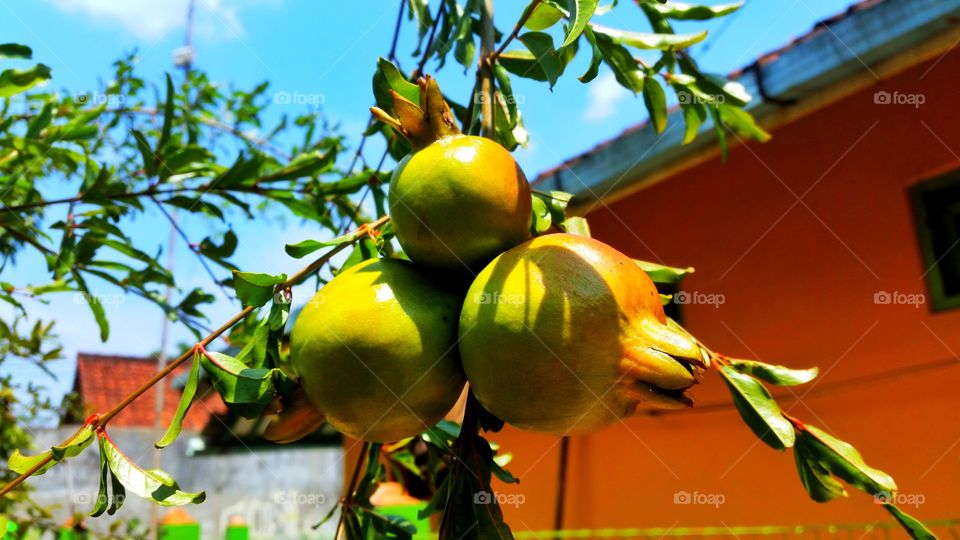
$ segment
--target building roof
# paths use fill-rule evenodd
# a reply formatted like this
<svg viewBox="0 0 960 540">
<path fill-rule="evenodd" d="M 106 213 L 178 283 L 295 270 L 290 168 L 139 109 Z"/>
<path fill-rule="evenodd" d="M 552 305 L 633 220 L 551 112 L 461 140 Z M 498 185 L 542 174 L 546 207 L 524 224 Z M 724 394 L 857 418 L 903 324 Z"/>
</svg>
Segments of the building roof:
<svg viewBox="0 0 960 540">
<path fill-rule="evenodd" d="M 960 29 L 956 23 L 960 17 L 960 0 L 860 0 L 842 13 L 819 22 L 807 33 L 780 48 L 760 56 L 747 66 L 730 74 L 730 78 L 741 83 L 754 98 L 747 108 L 764 128 L 769 130 L 825 106 L 907 68 L 943 54 L 955 45 Z M 712 122 L 708 120 L 701 127 L 697 140 L 682 145 L 683 129 L 669 129 L 659 135 L 648 122 L 643 122 L 539 175 L 534 181 L 538 189 L 556 189 L 575 193 L 574 208 L 600 200 L 610 201 L 652 184 L 718 154 Z M 682 124 L 681 112 L 673 109 L 669 115 L 669 123 Z"/>
<path fill-rule="evenodd" d="M 77 367 L 74 388 L 85 415 L 106 411 L 149 379 L 158 371 L 156 358 L 79 353 L 77 357 Z M 142 395 L 111 420 L 111 426 L 152 428 L 155 424 L 156 386 Z M 195 401 L 183 423 L 183 429 L 199 431 L 214 415 L 224 413 L 227 409 L 215 391 Z M 170 383 L 174 378 L 187 372 L 190 368 L 189 362 L 174 371 L 173 377 L 168 377 L 164 386 L 163 426 L 168 425 L 176 410 L 181 396 L 181 389 Z"/>
</svg>

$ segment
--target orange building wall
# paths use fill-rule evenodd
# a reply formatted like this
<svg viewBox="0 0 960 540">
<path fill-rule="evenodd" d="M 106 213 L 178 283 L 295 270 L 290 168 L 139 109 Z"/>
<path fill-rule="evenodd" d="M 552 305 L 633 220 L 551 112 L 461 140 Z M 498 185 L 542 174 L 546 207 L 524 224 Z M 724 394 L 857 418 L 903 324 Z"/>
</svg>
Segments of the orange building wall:
<svg viewBox="0 0 960 540">
<path fill-rule="evenodd" d="M 725 296 L 721 306 L 685 305 L 685 322 L 706 344 L 727 354 L 797 367 L 821 366 L 820 381 L 793 389 L 799 399 L 781 401 L 787 411 L 856 445 L 869 463 L 894 475 L 903 494 L 923 496 L 923 505 L 902 507 L 922 519 L 960 518 L 960 361 L 947 367 L 831 390 L 832 384 L 873 373 L 957 356 L 960 351 L 960 310 L 932 313 L 927 306 L 877 305 L 872 301 L 876 292 L 925 293 L 924 273 L 908 193 L 909 185 L 960 166 L 960 52 L 955 50 L 935 64 L 921 65 L 775 131 L 771 143 L 732 147 L 727 164 L 714 159 L 588 215 L 594 236 L 635 257 L 697 268 L 683 289 Z M 792 452 L 779 453 L 758 442 L 731 407 L 709 409 L 710 404 L 729 404 L 729 394 L 714 373 L 693 392 L 700 409 L 656 416 L 641 414 L 619 426 L 572 440 L 565 528 L 709 526 L 887 521 L 889 517 L 869 496 L 850 490 L 850 498 L 820 505 L 808 499 L 797 477 Z M 516 456 L 509 469 L 522 479 L 519 487 L 498 485 L 503 492 L 523 494 L 523 504 L 503 508 L 514 531 L 552 528 L 559 444 L 555 437 L 526 434 L 509 428 L 491 437 Z M 874 104 L 876 90 L 924 94 L 922 107 Z M 676 492 L 723 495 L 720 506 L 674 504 Z M 774 389 L 775 395 L 790 395 L 790 390 Z"/>
</svg>

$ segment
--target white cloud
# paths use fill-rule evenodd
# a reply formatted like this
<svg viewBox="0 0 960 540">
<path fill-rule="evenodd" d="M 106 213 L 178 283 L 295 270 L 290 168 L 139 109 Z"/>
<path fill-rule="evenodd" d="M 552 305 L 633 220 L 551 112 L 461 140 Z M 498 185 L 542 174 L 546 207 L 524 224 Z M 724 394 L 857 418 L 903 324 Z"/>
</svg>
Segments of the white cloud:
<svg viewBox="0 0 960 540">
<path fill-rule="evenodd" d="M 119 24 L 126 32 L 145 40 L 157 40 L 174 31 L 183 32 L 189 0 L 47 0 L 59 9 L 68 13 L 84 15 L 99 23 L 106 24 Z M 250 2 L 228 2 L 224 0 L 197 0 L 195 6 L 194 25 L 195 33 L 207 37 L 216 37 L 233 38 L 243 34 L 243 28 L 238 16 L 239 8 L 238 4 L 249 4 Z"/>
<path fill-rule="evenodd" d="M 587 121 L 598 122 L 611 116 L 616 112 L 617 104 L 627 97 L 631 95 L 629 91 L 621 86 L 616 80 L 614 74 L 609 72 L 601 76 L 588 87 L 588 93 L 589 101 L 584 113 L 584 117 Z"/>
</svg>

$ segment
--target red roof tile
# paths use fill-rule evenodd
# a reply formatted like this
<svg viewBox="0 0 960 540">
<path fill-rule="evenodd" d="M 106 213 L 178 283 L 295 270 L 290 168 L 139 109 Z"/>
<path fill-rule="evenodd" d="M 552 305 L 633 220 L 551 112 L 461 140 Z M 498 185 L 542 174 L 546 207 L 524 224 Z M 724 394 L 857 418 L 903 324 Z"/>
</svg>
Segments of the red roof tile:
<svg viewBox="0 0 960 540">
<path fill-rule="evenodd" d="M 105 412 L 152 377 L 157 371 L 157 363 L 155 358 L 78 353 L 74 387 L 86 415 Z M 156 386 L 139 397 L 111 420 L 110 425 L 130 427 L 154 427 L 156 391 Z M 223 414 L 227 409 L 215 391 L 195 400 L 183 423 L 184 429 L 199 431 L 214 414 Z M 180 374 L 186 373 L 190 367 L 188 362 L 166 378 L 164 386 L 163 426 L 168 425 L 176 410 L 181 396 L 181 390 L 172 388 L 172 381 Z"/>
</svg>

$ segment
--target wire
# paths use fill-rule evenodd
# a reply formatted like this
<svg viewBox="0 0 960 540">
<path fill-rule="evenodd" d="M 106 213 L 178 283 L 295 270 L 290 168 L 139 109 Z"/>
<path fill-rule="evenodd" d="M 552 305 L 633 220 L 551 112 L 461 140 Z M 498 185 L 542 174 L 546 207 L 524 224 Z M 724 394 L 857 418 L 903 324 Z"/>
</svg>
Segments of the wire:
<svg viewBox="0 0 960 540">
<path fill-rule="evenodd" d="M 753 4 L 751 3 L 745 3 L 742 7 L 737 10 L 731 15 L 725 18 L 721 24 L 712 36 L 711 40 L 704 42 L 699 51 L 696 52 L 696 56 L 702 57 L 706 55 L 715 43 L 718 42 L 723 35 L 732 25 L 734 21 L 738 18 L 741 13 L 745 11 L 748 6 Z"/>
</svg>

